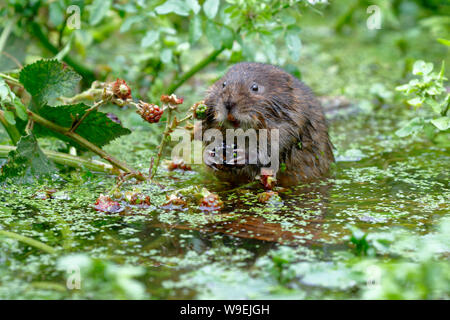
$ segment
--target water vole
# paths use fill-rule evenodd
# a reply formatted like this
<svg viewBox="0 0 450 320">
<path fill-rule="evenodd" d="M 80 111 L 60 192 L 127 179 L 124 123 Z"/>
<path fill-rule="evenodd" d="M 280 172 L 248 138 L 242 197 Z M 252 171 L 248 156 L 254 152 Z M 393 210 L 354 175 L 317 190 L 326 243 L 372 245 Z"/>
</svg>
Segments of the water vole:
<svg viewBox="0 0 450 320">
<path fill-rule="evenodd" d="M 202 123 L 202 130 L 214 128 L 220 130 L 224 135 L 227 128 L 258 129 L 279 129 L 279 158 L 281 169 L 277 173 L 277 182 L 284 186 L 313 180 L 324 176 L 328 172 L 330 164 L 334 159 L 331 142 L 329 138 L 327 125 L 321 105 L 307 86 L 290 74 L 275 66 L 261 63 L 240 63 L 231 67 L 226 74 L 209 88 L 205 100 L 207 107 L 206 118 Z M 219 165 L 209 164 L 221 178 L 236 181 L 253 180 L 260 172 L 261 164 L 231 165 Z"/>
</svg>

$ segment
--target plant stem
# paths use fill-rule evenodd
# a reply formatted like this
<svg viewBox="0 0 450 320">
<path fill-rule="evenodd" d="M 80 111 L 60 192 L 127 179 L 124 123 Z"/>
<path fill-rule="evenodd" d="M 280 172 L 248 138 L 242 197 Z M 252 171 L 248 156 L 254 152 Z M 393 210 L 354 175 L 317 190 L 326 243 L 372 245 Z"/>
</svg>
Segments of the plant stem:
<svg viewBox="0 0 450 320">
<path fill-rule="evenodd" d="M 13 232 L 2 230 L 0 230 L 0 235 L 15 239 L 19 241 L 27 244 L 34 247 L 46 252 L 52 254 L 56 253 L 56 250 L 50 246 L 39 241 Z"/>
<path fill-rule="evenodd" d="M 6 130 L 11 140 L 14 145 L 18 145 L 17 144 L 21 137 L 21 135 L 17 128 L 13 125 L 7 122 L 4 116 L 4 113 L 1 109 L 0 112 L 0 121 Z"/>
<path fill-rule="evenodd" d="M 19 81 L 16 79 L 6 74 L 2 73 L 0 73 L 0 77 L 12 82 L 15 84 L 21 85 Z"/>
<path fill-rule="evenodd" d="M 221 48 L 214 51 L 209 55 L 206 57 L 184 74 L 182 76 L 180 79 L 169 87 L 168 92 L 169 95 L 173 93 L 185 82 L 195 74 L 201 70 L 216 59 L 217 56 L 225 50 L 224 46 L 221 47 Z"/>
<path fill-rule="evenodd" d="M 62 59 L 78 73 L 82 76 L 84 81 L 89 85 L 95 80 L 96 80 L 96 76 L 94 72 L 88 68 L 72 58 L 67 55 Z M 58 55 L 59 49 L 53 45 L 44 33 L 38 23 L 31 21 L 30 24 L 31 29 L 31 33 L 38 39 L 43 46 L 45 48 L 49 51 L 54 55 Z"/>
<path fill-rule="evenodd" d="M 136 171 L 131 168 L 126 164 L 120 161 L 107 153 L 81 136 L 71 131 L 70 132 L 70 128 L 65 128 L 58 125 L 28 110 L 28 114 L 31 119 L 37 123 L 53 131 L 57 132 L 66 136 L 70 138 L 76 142 L 80 145 L 90 150 L 109 162 L 116 167 L 122 170 L 127 173 L 132 173 Z M 146 178 L 142 177 L 143 181 Z"/>
<path fill-rule="evenodd" d="M 150 178 L 152 179 L 155 175 L 157 171 L 162 155 L 165 146 L 169 135 L 170 134 L 172 125 L 171 120 L 171 116 L 173 111 L 171 107 L 169 106 L 167 110 L 167 120 L 166 125 L 161 142 L 158 149 L 158 153 L 152 167 L 152 172 Z"/>
<path fill-rule="evenodd" d="M 13 25 L 15 24 L 16 18 L 11 18 L 7 23 L 3 30 L 1 35 L 0 36 L 0 54 L 1 54 L 4 48 L 8 38 L 12 30 Z"/>
<path fill-rule="evenodd" d="M 110 174 L 117 174 L 121 173 L 111 165 L 107 163 L 102 162 L 83 158 L 64 153 L 47 150 L 43 149 L 43 153 L 50 159 L 54 162 L 61 165 L 65 165 L 76 168 L 85 168 L 93 171 L 102 172 Z M 16 147 L 12 146 L 0 145 L 0 158 L 6 158 L 10 152 L 16 150 Z"/>
</svg>

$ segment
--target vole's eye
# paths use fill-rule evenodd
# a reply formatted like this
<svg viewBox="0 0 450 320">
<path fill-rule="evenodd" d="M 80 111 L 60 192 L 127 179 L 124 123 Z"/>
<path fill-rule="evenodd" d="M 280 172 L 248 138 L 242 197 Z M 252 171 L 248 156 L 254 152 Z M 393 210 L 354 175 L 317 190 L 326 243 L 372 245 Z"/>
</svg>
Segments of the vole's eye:
<svg viewBox="0 0 450 320">
<path fill-rule="evenodd" d="M 259 89 L 258 85 L 255 83 L 251 86 L 251 90 L 255 92 L 257 92 Z"/>
<path fill-rule="evenodd" d="M 227 84 L 227 82 L 225 80 L 222 85 L 223 87 L 224 89 Z"/>
</svg>

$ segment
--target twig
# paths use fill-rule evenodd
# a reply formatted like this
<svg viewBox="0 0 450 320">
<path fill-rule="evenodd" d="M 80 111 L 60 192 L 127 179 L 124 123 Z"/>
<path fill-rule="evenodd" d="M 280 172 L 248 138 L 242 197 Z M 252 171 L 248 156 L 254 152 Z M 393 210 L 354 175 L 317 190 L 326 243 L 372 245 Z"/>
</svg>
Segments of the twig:
<svg viewBox="0 0 450 320">
<path fill-rule="evenodd" d="M 97 102 L 92 106 L 88 109 L 86 111 L 83 115 L 79 120 L 75 120 L 71 127 L 69 131 L 71 132 L 75 132 L 75 131 L 84 120 L 86 119 L 89 114 L 95 110 L 97 110 L 100 106 L 106 102 L 107 101 L 103 100 L 103 99 Z"/>
<path fill-rule="evenodd" d="M 52 254 L 56 253 L 56 250 L 52 247 L 39 241 L 13 232 L 2 230 L 0 230 L 0 235 L 2 235 L 19 241 L 27 244 L 31 246 L 39 249 L 48 253 Z"/>
<path fill-rule="evenodd" d="M 184 74 L 182 76 L 178 81 L 171 85 L 167 91 L 169 95 L 170 94 L 174 93 L 180 86 L 195 74 L 201 70 L 216 59 L 217 56 L 225 50 L 226 49 L 223 45 L 221 48 L 214 51 L 211 54 L 206 57 Z"/>
</svg>

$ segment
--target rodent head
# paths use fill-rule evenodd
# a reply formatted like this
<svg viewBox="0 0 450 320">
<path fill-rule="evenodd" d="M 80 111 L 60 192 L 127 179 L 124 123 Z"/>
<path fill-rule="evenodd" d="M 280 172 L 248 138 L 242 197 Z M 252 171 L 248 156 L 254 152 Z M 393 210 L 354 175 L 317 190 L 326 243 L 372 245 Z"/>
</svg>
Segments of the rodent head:
<svg viewBox="0 0 450 320">
<path fill-rule="evenodd" d="M 274 123 L 279 122 L 282 117 L 288 116 L 287 112 L 292 104 L 292 85 L 293 77 L 281 69 L 274 66 L 260 63 L 240 63 L 231 67 L 225 76 L 212 85 L 208 91 L 205 103 L 208 107 L 207 116 L 207 121 L 214 126 L 222 126 L 226 128 L 265 128 L 272 127 L 270 122 Z"/>
</svg>

